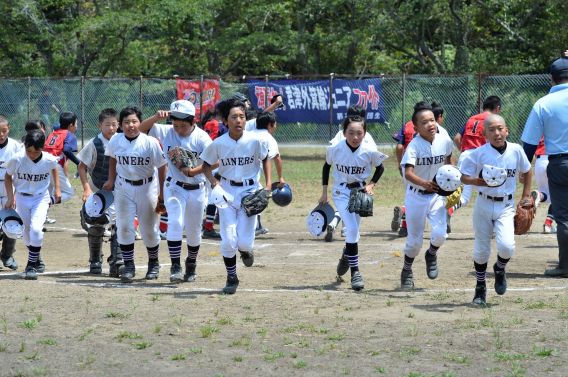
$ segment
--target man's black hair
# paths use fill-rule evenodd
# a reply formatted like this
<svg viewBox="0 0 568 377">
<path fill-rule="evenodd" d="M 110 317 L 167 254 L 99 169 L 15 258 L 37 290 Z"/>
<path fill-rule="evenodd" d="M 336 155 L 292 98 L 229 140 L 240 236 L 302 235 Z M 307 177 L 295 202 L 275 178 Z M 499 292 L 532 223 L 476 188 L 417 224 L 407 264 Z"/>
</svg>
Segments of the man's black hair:
<svg viewBox="0 0 568 377">
<path fill-rule="evenodd" d="M 112 108 L 106 108 L 102 110 L 101 111 L 98 117 L 98 119 L 99 123 L 103 123 L 105 119 L 110 118 L 114 118 L 118 120 L 118 114 L 116 110 Z"/>
<path fill-rule="evenodd" d="M 418 115 L 423 112 L 426 111 L 432 111 L 432 105 L 425 101 L 420 101 L 415 104 L 414 108 L 414 112 L 412 116 L 412 121 L 415 126 L 417 126 Z"/>
<path fill-rule="evenodd" d="M 483 111 L 488 110 L 493 111 L 499 107 L 503 106 L 502 105 L 501 99 L 497 96 L 489 96 L 483 101 L 482 108 Z"/>
<path fill-rule="evenodd" d="M 264 112 L 260 113 L 256 119 L 256 128 L 259 129 L 267 129 L 270 124 L 275 124 L 276 122 L 277 117 L 275 113 L 271 112 L 263 111 Z"/>
<path fill-rule="evenodd" d="M 245 112 L 246 118 L 247 121 L 258 117 L 260 112 L 256 109 L 252 107 L 248 107 L 250 108 Z"/>
<path fill-rule="evenodd" d="M 25 129 L 26 133 L 29 133 L 30 131 L 37 130 L 45 130 L 45 124 L 40 120 L 29 120 L 25 125 Z"/>
<path fill-rule="evenodd" d="M 435 101 L 431 103 L 432 110 L 434 114 L 435 119 L 437 120 L 439 117 L 439 116 L 443 116 L 444 112 L 444 110 L 441 105 L 440 105 Z"/>
<path fill-rule="evenodd" d="M 556 85 L 565 84 L 563 83 L 568 83 L 568 70 L 559 70 L 561 71 L 557 71 L 551 74 L 554 81 Z"/>
<path fill-rule="evenodd" d="M 8 125 L 9 127 L 9 121 L 7 117 L 5 115 L 1 114 L 0 115 L 0 124 L 4 124 L 4 123 Z"/>
<path fill-rule="evenodd" d="M 75 124 L 77 120 L 77 116 L 72 112 L 62 112 L 60 115 L 59 119 L 60 125 L 60 129 L 68 129 L 71 125 Z"/>
<path fill-rule="evenodd" d="M 210 109 L 204 114 L 201 120 L 201 125 L 202 127 L 214 118 L 215 118 L 215 111 Z"/>
<path fill-rule="evenodd" d="M 142 112 L 140 108 L 136 106 L 127 106 L 121 110 L 119 117 L 119 127 L 122 126 L 122 123 L 124 119 L 131 115 L 136 115 L 140 122 L 142 122 Z"/>
<path fill-rule="evenodd" d="M 25 148 L 34 147 L 36 151 L 38 151 L 43 150 L 45 142 L 45 135 L 42 131 L 38 130 L 32 130 L 26 134 L 24 141 Z"/>
<path fill-rule="evenodd" d="M 353 105 L 349 107 L 347 111 L 347 116 L 359 116 L 363 118 L 366 118 L 366 110 L 364 107 L 357 105 Z"/>
<path fill-rule="evenodd" d="M 223 101 L 218 104 L 218 109 L 220 112 L 223 119 L 226 120 L 228 119 L 231 109 L 235 108 L 239 108 L 244 112 L 246 112 L 246 106 L 244 102 L 233 98 L 226 101 Z"/>
</svg>

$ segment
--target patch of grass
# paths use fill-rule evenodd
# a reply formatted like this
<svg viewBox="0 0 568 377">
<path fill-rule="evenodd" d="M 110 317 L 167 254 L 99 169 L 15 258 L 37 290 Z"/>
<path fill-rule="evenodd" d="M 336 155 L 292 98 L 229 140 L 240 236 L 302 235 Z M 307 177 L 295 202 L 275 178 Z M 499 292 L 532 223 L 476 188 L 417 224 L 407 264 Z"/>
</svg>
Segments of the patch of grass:
<svg viewBox="0 0 568 377">
<path fill-rule="evenodd" d="M 394 301 L 389 299 L 386 301 L 386 305 L 389 307 L 394 305 L 395 303 L 396 305 L 396 301 Z"/>
<path fill-rule="evenodd" d="M 109 312 L 104 315 L 105 318 L 117 318 L 128 317 L 132 315 L 130 314 L 124 314 L 116 312 Z"/>
<path fill-rule="evenodd" d="M 444 357 L 444 358 L 449 360 L 460 364 L 464 364 L 470 366 L 471 364 L 472 363 L 467 361 L 467 357 L 462 357 L 455 355 L 450 355 L 446 354 L 442 356 Z"/>
<path fill-rule="evenodd" d="M 216 321 L 216 323 L 222 325 L 231 324 L 233 322 L 231 318 L 227 317 L 228 318 L 221 318 Z"/>
<path fill-rule="evenodd" d="M 522 354 L 514 354 L 506 353 L 502 351 L 499 351 L 494 354 L 494 358 L 498 361 L 505 361 L 518 360 L 527 358 L 527 356 Z"/>
<path fill-rule="evenodd" d="M 26 348 L 26 345 L 24 341 L 22 341 L 19 350 L 20 353 L 24 352 Z"/>
<path fill-rule="evenodd" d="M 1 342 L 0 345 L 0 352 L 2 352 L 6 351 L 8 347 L 11 344 L 9 343 L 5 343 Z"/>
<path fill-rule="evenodd" d="M 293 362 L 292 364 L 294 368 L 301 368 L 307 366 L 307 362 L 300 360 L 296 362 Z"/>
<path fill-rule="evenodd" d="M 408 313 L 407 317 L 410 318 L 414 318 L 415 316 L 415 314 L 411 312 L 409 313 Z"/>
<path fill-rule="evenodd" d="M 315 309 L 314 307 L 314 314 L 319 314 L 320 307 L 316 307 Z"/>
<path fill-rule="evenodd" d="M 368 333 L 373 334 L 377 331 L 373 329 L 373 330 L 368 331 L 370 332 Z"/>
<path fill-rule="evenodd" d="M 243 305 L 243 309 L 250 309 L 253 307 L 250 305 Z"/>
<path fill-rule="evenodd" d="M 470 329 L 470 328 L 474 329 L 478 328 L 478 326 L 472 323 L 463 323 L 465 324 L 456 325 L 455 324 L 454 329 Z"/>
<path fill-rule="evenodd" d="M 523 365 L 521 363 L 517 362 L 513 362 L 511 367 L 511 371 L 507 374 L 513 377 L 519 377 L 523 376 L 526 372 L 528 370 L 523 369 Z"/>
<path fill-rule="evenodd" d="M 257 318 L 252 317 L 248 317 L 248 316 L 244 318 L 242 318 L 242 321 L 247 322 L 253 322 L 257 320 Z"/>
<path fill-rule="evenodd" d="M 331 335 L 327 338 L 330 340 L 339 340 L 343 339 L 344 335 L 342 334 L 339 334 L 335 335 Z"/>
<path fill-rule="evenodd" d="M 525 321 L 521 318 L 515 317 L 516 318 L 512 318 L 507 321 L 509 325 L 516 325 L 521 324 Z"/>
<path fill-rule="evenodd" d="M 121 333 L 114 337 L 115 338 L 116 338 L 120 341 L 118 342 L 122 342 L 122 340 L 126 338 L 129 339 L 142 339 L 144 336 L 140 334 L 133 333 L 127 332 L 121 332 Z"/>
<path fill-rule="evenodd" d="M 568 319 L 568 311 L 566 309 L 562 309 L 559 314 L 558 317 L 560 319 Z"/>
<path fill-rule="evenodd" d="M 208 326 L 202 327 L 201 326 L 200 331 L 203 337 L 206 338 L 211 337 L 214 333 L 219 331 L 219 328 L 213 327 L 210 325 L 206 325 Z"/>
<path fill-rule="evenodd" d="M 556 356 L 560 353 L 557 351 L 552 349 L 548 349 L 545 347 L 539 347 L 535 345 L 534 347 L 533 345 L 532 351 L 533 355 L 538 356 L 547 357 L 552 356 Z"/>
<path fill-rule="evenodd" d="M 144 342 L 134 343 L 130 343 L 131 345 L 135 345 L 137 349 L 144 349 L 153 345 L 155 343 L 150 342 L 142 341 Z"/>
<path fill-rule="evenodd" d="M 521 297 L 517 297 L 514 301 L 514 303 L 523 303 L 523 299 Z"/>
<path fill-rule="evenodd" d="M 494 341 L 494 345 L 496 349 L 501 349 L 504 343 L 503 339 L 502 341 L 500 335 L 500 330 L 496 328 L 494 330 L 493 328 Z"/>
<path fill-rule="evenodd" d="M 368 351 L 367 354 L 372 355 L 379 355 L 380 353 L 380 351 L 372 350 L 370 351 Z"/>
<path fill-rule="evenodd" d="M 376 373 L 380 373 L 383 374 L 387 373 L 385 368 L 379 367 L 378 366 L 375 370 Z"/>
<path fill-rule="evenodd" d="M 37 368 L 33 367 L 29 370 L 36 376 L 45 376 L 49 374 L 49 368 L 47 367 L 41 368 Z"/>
<path fill-rule="evenodd" d="M 350 357 L 346 354 L 339 353 L 338 356 L 340 358 L 347 358 Z"/>
<path fill-rule="evenodd" d="M 7 321 L 5 313 L 1 315 L 0 316 L 0 323 L 2 323 L 2 328 L 3 326 L 4 333 L 7 333 Z"/>
<path fill-rule="evenodd" d="M 59 345 L 57 341 L 50 339 L 46 339 L 44 340 L 39 340 L 38 339 L 37 344 L 54 345 L 57 346 Z"/>
<path fill-rule="evenodd" d="M 243 359 L 243 357 L 239 356 L 235 356 L 233 359 L 234 361 L 241 362 Z"/>
<path fill-rule="evenodd" d="M 402 349 L 399 353 L 398 357 L 401 358 L 408 355 L 413 355 L 417 354 L 421 352 L 421 349 L 418 349 L 410 348 L 408 349 Z"/>
<path fill-rule="evenodd" d="M 37 324 L 37 320 L 35 319 L 34 319 L 25 320 L 25 321 L 17 327 L 22 328 L 26 328 L 31 330 L 36 328 Z"/>
<path fill-rule="evenodd" d="M 451 372 L 451 370 L 449 370 L 445 372 L 442 375 L 442 377 L 456 377 L 456 374 Z"/>
<path fill-rule="evenodd" d="M 522 309 L 526 310 L 535 309 L 540 309 L 545 307 L 547 305 L 543 302 L 539 301 L 536 302 L 528 303 L 523 306 Z"/>
<path fill-rule="evenodd" d="M 190 352 L 192 352 L 194 354 L 201 354 L 203 352 L 202 348 L 199 348 L 195 349 L 191 349 Z"/>
<path fill-rule="evenodd" d="M 351 373 L 350 372 L 348 369 L 344 369 L 340 372 L 347 375 Z"/>
<path fill-rule="evenodd" d="M 285 354 L 283 353 L 274 353 L 276 354 L 269 355 L 265 355 L 264 358 L 265 361 L 274 361 L 276 358 L 285 357 Z"/>
<path fill-rule="evenodd" d="M 497 367 L 487 367 L 483 369 L 486 371 L 501 371 L 501 368 Z"/>
<path fill-rule="evenodd" d="M 250 343 L 250 339 L 246 337 L 244 337 L 236 341 L 230 342 L 228 346 L 230 347 L 238 345 L 243 345 L 248 346 Z"/>
<path fill-rule="evenodd" d="M 327 334 L 330 330 L 325 328 L 320 328 L 318 331 L 318 332 L 323 334 Z"/>
<path fill-rule="evenodd" d="M 42 360 L 42 358 L 36 351 L 33 355 L 25 356 L 25 359 L 28 360 L 38 360 L 36 361 Z"/>
<path fill-rule="evenodd" d="M 411 336 L 415 337 L 418 335 L 418 331 L 416 326 L 414 325 L 404 330 L 403 333 L 404 336 Z"/>
<path fill-rule="evenodd" d="M 44 316 L 40 313 L 38 313 L 34 312 L 34 314 L 36 317 L 36 319 L 38 323 L 42 321 L 43 317 Z"/>
<path fill-rule="evenodd" d="M 182 355 L 175 355 L 170 358 L 170 360 L 184 360 L 186 359 L 186 355 L 180 354 Z"/>
<path fill-rule="evenodd" d="M 291 358 L 297 358 L 297 353 L 293 352 L 292 354 L 291 352 L 291 356 L 290 354 Z"/>
<path fill-rule="evenodd" d="M 261 334 L 262 338 L 265 338 L 267 334 L 268 330 L 266 329 L 261 329 L 256 332 L 260 334 Z"/>
<path fill-rule="evenodd" d="M 96 359 L 94 354 L 91 350 L 91 352 L 85 356 L 81 355 L 79 355 L 79 363 L 83 368 L 88 367 L 90 367 L 93 362 L 97 360 Z"/>
<path fill-rule="evenodd" d="M 446 292 L 444 293 L 439 293 L 432 295 L 433 299 L 443 301 L 451 297 L 451 295 Z"/>
<path fill-rule="evenodd" d="M 157 333 L 159 333 L 160 332 L 162 328 L 160 326 L 156 325 L 154 328 L 154 332 Z"/>
<path fill-rule="evenodd" d="M 158 301 L 160 300 L 160 296 L 158 294 L 154 294 L 151 299 L 153 301 Z"/>
</svg>

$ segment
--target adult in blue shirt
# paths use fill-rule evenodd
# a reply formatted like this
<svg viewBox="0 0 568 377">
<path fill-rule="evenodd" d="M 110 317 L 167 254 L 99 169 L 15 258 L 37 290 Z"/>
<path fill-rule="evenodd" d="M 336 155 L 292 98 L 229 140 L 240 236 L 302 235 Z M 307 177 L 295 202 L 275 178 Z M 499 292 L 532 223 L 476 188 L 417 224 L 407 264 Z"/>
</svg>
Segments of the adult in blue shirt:
<svg viewBox="0 0 568 377">
<path fill-rule="evenodd" d="M 568 58 L 560 58 L 552 64 L 550 70 L 552 87 L 548 95 L 538 100 L 533 107 L 524 129 L 521 139 L 524 143 L 523 147 L 528 158 L 531 162 L 541 138 L 544 134 L 545 150 L 550 162 L 547 169 L 552 209 L 557 225 L 557 237 L 559 248 L 559 262 L 556 268 L 544 271 L 546 276 L 568 278 L 568 199 L 568 148 Z"/>
</svg>

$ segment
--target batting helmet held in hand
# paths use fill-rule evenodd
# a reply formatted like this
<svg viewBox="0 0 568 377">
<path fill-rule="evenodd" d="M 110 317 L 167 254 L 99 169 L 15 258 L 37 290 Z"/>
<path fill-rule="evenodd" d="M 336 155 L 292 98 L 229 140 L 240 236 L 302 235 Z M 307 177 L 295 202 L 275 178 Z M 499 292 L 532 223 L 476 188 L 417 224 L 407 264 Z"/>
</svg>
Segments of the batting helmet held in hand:
<svg viewBox="0 0 568 377">
<path fill-rule="evenodd" d="M 223 189 L 221 185 L 217 184 L 211 192 L 210 196 L 213 203 L 217 207 L 222 209 L 230 207 L 234 201 L 234 196 L 228 193 Z"/>
<path fill-rule="evenodd" d="M 313 236 L 317 237 L 323 234 L 326 230 L 328 225 L 331 221 L 335 215 L 335 211 L 331 205 L 328 203 L 323 206 L 319 204 L 308 216 L 306 223 L 309 231 Z"/>
<path fill-rule="evenodd" d="M 114 200 L 114 196 L 112 191 L 106 191 L 102 189 L 90 195 L 82 208 L 82 215 L 85 222 L 90 225 L 106 225 L 109 221 L 109 220 L 105 212 L 112 204 Z"/>
<path fill-rule="evenodd" d="M 274 182 L 271 187 L 272 191 L 272 199 L 275 204 L 281 207 L 285 207 L 291 203 L 293 197 L 292 192 L 290 186 L 285 182 L 284 187 L 280 188 L 277 187 L 280 182 Z"/>
<path fill-rule="evenodd" d="M 0 211 L 0 219 L 2 222 L 2 230 L 7 237 L 14 239 L 21 238 L 23 234 L 23 222 L 21 218 L 17 212 L 12 208 L 8 209 L 2 208 Z"/>
<path fill-rule="evenodd" d="M 506 182 L 507 178 L 507 172 L 505 169 L 489 165 L 484 165 L 480 173 L 479 178 L 483 178 L 489 187 L 498 187 L 502 185 Z"/>
<path fill-rule="evenodd" d="M 461 184 L 460 177 L 461 179 L 461 173 L 456 167 L 449 165 L 444 165 L 438 169 L 436 176 L 434 177 L 434 181 L 438 184 L 439 188 L 438 194 L 442 196 L 447 196 L 454 192 Z"/>
</svg>

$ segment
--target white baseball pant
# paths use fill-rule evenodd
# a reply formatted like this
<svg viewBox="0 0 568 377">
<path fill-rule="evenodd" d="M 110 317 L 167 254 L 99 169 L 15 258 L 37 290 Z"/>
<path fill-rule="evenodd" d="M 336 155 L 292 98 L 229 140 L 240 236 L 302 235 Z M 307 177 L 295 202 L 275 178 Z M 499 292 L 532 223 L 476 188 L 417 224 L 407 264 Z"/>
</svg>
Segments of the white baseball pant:
<svg viewBox="0 0 568 377">
<path fill-rule="evenodd" d="M 440 247 L 443 245 L 447 237 L 446 228 L 447 230 L 445 203 L 443 197 L 436 194 L 422 195 L 414 185 L 410 184 L 407 189 L 405 199 L 406 220 L 408 233 L 407 241 L 404 250 L 405 255 L 411 258 L 415 258 L 419 253 L 423 243 L 423 235 L 427 218 L 430 223 L 431 227 L 431 235 L 430 242 L 433 246 Z"/>
<path fill-rule="evenodd" d="M 359 230 L 362 218 L 357 214 L 349 212 L 348 208 L 351 189 L 347 188 L 345 185 L 334 185 L 333 188 L 332 197 L 337 210 L 339 213 L 346 229 L 346 234 L 345 243 L 357 243 L 360 237 Z"/>
<path fill-rule="evenodd" d="M 16 192 L 16 210 L 23 222 L 24 227 L 23 232 L 23 240 L 25 245 L 28 246 L 41 247 L 43 243 L 43 227 L 50 203 L 50 196 L 47 190 L 42 193 L 29 196 Z"/>
<path fill-rule="evenodd" d="M 460 198 L 460 202 L 461 206 L 465 206 L 469 203 L 474 187 L 473 185 L 464 185 L 464 187 Z M 457 166 L 458 170 L 462 171 L 461 170 L 461 166 L 466 157 L 474 151 L 474 149 L 468 149 L 470 150 L 463 151 L 460 155 Z"/>
<path fill-rule="evenodd" d="M 59 178 L 61 195 L 61 202 L 59 203 L 64 203 L 72 199 L 74 195 L 74 191 L 68 178 L 65 174 L 63 167 L 59 164 L 57 164 L 59 174 Z M 53 192 L 55 187 L 53 183 L 53 179 L 50 179 L 50 183 L 48 188 L 50 196 L 53 196 Z"/>
<path fill-rule="evenodd" d="M 204 183 L 200 183 L 200 188 L 195 190 L 187 190 L 177 185 L 174 179 L 164 184 L 164 200 L 168 215 L 168 224 L 167 241 L 179 241 L 183 239 L 183 231 L 185 227 L 186 241 L 189 246 L 199 246 L 201 243 L 202 215 L 207 204 L 207 189 Z"/>
<path fill-rule="evenodd" d="M 249 186 L 231 186 L 228 180 L 221 178 L 223 190 L 234 196 L 234 200 L 233 205 L 227 208 L 219 208 L 219 214 L 221 241 L 221 249 L 223 257 L 231 258 L 235 256 L 237 251 L 251 251 L 254 245 L 256 216 L 248 217 L 241 206 L 241 202 L 242 198 L 257 191 L 257 184 L 255 183 Z"/>
<path fill-rule="evenodd" d="M 537 157 L 535 164 L 535 178 L 539 192 L 546 194 L 547 199 L 541 202 L 543 203 L 550 203 L 550 194 L 548 182 L 547 169 L 549 162 L 547 155 L 542 155 Z"/>
<path fill-rule="evenodd" d="M 505 259 L 511 258 L 514 252 L 515 247 L 514 232 L 514 225 L 515 205 L 514 198 L 500 202 L 494 202 L 483 195 L 479 195 L 475 203 L 473 217 L 473 226 L 475 235 L 474 256 L 474 261 L 479 264 L 483 264 L 488 262 L 491 252 L 491 240 L 493 232 L 495 230 L 498 255 Z"/>
<path fill-rule="evenodd" d="M 157 203 L 158 189 L 158 183 L 155 178 L 151 182 L 138 186 L 133 186 L 125 181 L 118 175 L 115 182 L 114 200 L 116 213 L 117 236 L 119 244 L 127 245 L 135 243 L 135 235 L 134 220 L 137 215 L 139 222 L 139 228 L 144 245 L 148 248 L 156 247 L 160 242 L 159 229 L 159 216 L 155 211 Z"/>
</svg>

